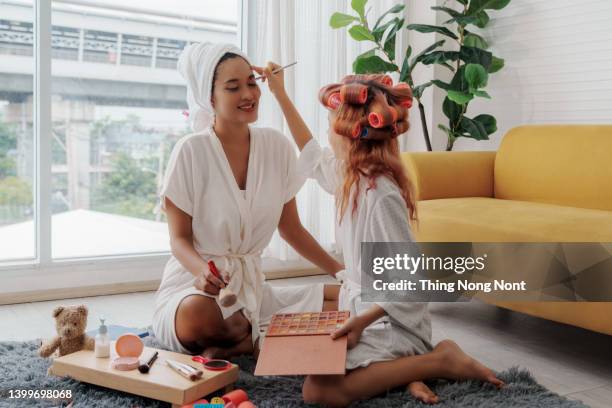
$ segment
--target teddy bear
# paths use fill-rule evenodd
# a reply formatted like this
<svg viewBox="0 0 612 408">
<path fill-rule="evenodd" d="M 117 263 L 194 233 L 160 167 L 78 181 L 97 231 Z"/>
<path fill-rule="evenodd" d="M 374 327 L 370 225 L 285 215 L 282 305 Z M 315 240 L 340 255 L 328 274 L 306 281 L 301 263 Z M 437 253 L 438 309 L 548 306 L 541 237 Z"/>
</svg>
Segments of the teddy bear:
<svg viewBox="0 0 612 408">
<path fill-rule="evenodd" d="M 85 334 L 87 322 L 88 309 L 84 304 L 77 306 L 59 306 L 54 309 L 53 316 L 56 321 L 56 328 L 58 335 L 52 339 L 42 344 L 38 352 L 41 357 L 48 357 L 57 350 L 57 355 L 61 356 L 85 349 L 86 350 L 94 350 L 94 339 Z"/>
</svg>

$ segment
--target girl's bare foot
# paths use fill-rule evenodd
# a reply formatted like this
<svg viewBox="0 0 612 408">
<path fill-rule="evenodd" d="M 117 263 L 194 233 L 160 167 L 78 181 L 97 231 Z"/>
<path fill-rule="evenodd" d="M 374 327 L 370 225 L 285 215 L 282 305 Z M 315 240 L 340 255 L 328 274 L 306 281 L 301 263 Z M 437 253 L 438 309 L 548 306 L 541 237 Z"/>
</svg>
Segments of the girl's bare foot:
<svg viewBox="0 0 612 408">
<path fill-rule="evenodd" d="M 408 390 L 413 397 L 427 404 L 438 404 L 439 400 L 438 396 L 424 383 L 421 381 L 413 381 L 408 386 Z"/>
<path fill-rule="evenodd" d="M 468 355 L 454 342 L 450 340 L 443 340 L 434 347 L 433 353 L 439 353 L 443 361 L 443 366 L 447 373 L 448 378 L 456 380 L 462 380 L 475 379 L 490 383 L 499 388 L 506 384 L 495 376 L 492 370 L 483 365 L 473 358 Z"/>
</svg>

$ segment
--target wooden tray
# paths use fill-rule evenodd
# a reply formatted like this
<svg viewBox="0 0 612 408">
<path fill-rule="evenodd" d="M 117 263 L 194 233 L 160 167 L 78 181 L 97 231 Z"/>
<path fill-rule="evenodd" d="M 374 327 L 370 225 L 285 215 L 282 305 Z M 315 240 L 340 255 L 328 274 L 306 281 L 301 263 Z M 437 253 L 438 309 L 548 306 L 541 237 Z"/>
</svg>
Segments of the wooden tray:
<svg viewBox="0 0 612 408">
<path fill-rule="evenodd" d="M 191 360 L 193 356 L 161 350 L 157 350 L 160 354 L 148 374 L 141 374 L 138 370 L 122 371 L 113 369 L 110 364 L 115 355 L 111 353 L 111 358 L 96 358 L 93 351 L 81 351 L 54 359 L 49 373 L 58 376 L 68 376 L 77 380 L 125 392 L 171 403 L 178 406 L 190 403 L 221 389 L 229 390 L 238 377 L 239 369 L 236 364 L 226 371 L 211 371 L 203 369 L 202 365 Z M 191 381 L 183 377 L 167 366 L 166 359 L 170 359 L 191 365 L 202 370 L 204 374 L 202 379 L 197 381 Z M 150 355 L 155 349 L 144 347 L 143 356 Z M 114 342 L 111 342 L 111 350 L 114 351 Z M 74 400 L 79 400 L 77 395 Z"/>
</svg>

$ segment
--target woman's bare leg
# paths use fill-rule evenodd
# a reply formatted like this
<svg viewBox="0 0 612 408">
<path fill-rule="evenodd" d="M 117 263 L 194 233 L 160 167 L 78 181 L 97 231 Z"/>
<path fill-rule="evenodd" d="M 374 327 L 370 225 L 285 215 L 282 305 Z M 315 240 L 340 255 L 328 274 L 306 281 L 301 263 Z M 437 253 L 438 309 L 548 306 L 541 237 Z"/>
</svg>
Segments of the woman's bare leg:
<svg viewBox="0 0 612 408">
<path fill-rule="evenodd" d="M 238 356 L 245 354 L 255 354 L 255 350 L 253 346 L 252 335 L 249 333 L 245 338 L 232 346 L 228 347 L 216 347 L 214 346 L 208 347 L 203 351 L 202 356 L 207 358 L 220 359 L 225 359 L 227 360 L 233 357 Z"/>
<path fill-rule="evenodd" d="M 464 353 L 455 343 L 449 340 L 444 340 L 437 345 L 432 352 L 421 355 L 404 357 L 396 360 L 374 363 L 364 368 L 358 368 L 343 376 L 307 376 L 303 386 L 303 396 L 305 401 L 311 403 L 317 403 L 334 407 L 345 407 L 353 401 L 369 398 L 393 388 L 414 382 L 428 379 L 441 378 L 460 380 L 475 379 L 488 382 L 500 387 L 504 384 L 498 379 L 492 371 Z"/>
<path fill-rule="evenodd" d="M 340 286 L 335 284 L 331 285 L 326 284 L 324 287 L 324 294 L 323 311 L 334 311 L 338 310 L 338 302 Z"/>
<path fill-rule="evenodd" d="M 175 328 L 178 339 L 189 350 L 197 352 L 211 346 L 222 347 L 232 347 L 243 340 L 251 331 L 250 324 L 241 312 L 237 312 L 224 321 L 221 311 L 214 298 L 202 295 L 191 295 L 184 298 L 180 303 L 175 316 Z"/>
</svg>

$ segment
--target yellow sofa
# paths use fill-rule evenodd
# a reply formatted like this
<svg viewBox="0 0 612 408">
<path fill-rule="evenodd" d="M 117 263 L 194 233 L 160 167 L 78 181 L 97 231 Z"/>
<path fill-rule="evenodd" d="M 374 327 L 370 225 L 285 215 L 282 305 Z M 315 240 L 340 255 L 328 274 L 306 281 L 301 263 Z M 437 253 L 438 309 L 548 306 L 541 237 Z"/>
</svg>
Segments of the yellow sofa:
<svg viewBox="0 0 612 408">
<path fill-rule="evenodd" d="M 578 125 L 541 125 L 515 127 L 505 135 L 497 152 L 492 151 L 404 153 L 402 157 L 417 190 L 419 223 L 414 232 L 420 242 L 612 242 L 612 126 Z M 502 307 L 612 335 L 612 302 L 505 302 L 496 304 Z"/>
</svg>

